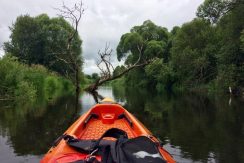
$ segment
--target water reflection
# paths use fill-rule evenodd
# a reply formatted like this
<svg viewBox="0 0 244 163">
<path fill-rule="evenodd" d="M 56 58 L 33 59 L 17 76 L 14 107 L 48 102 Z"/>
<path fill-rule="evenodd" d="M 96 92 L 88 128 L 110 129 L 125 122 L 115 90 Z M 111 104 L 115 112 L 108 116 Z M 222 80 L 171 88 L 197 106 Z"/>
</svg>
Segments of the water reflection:
<svg viewBox="0 0 244 163">
<path fill-rule="evenodd" d="M 244 112 L 243 105 L 244 103 L 236 99 L 231 101 L 233 105 L 229 106 L 229 97 L 209 97 L 205 95 L 193 94 L 166 94 L 156 95 L 144 90 L 127 89 L 121 93 L 114 93 L 116 99 L 122 99 L 122 95 L 127 100 L 125 107 L 137 117 L 157 136 L 167 145 L 166 147 L 174 156 L 178 162 L 193 162 L 197 161 L 202 162 L 244 162 Z"/>
<path fill-rule="evenodd" d="M 82 108 L 75 108 L 75 98 L 71 96 L 64 96 L 52 103 L 50 103 L 44 107 L 23 108 L 0 108 L 0 137 L 1 143 L 0 149 L 1 151 L 0 156 L 0 160 L 6 160 L 3 162 L 38 162 L 43 154 L 47 151 L 51 144 L 57 137 L 63 133 L 65 129 L 69 127 L 77 117 L 77 113 Z M 40 156 L 38 157 L 32 157 L 34 156 Z M 25 157 L 18 157 L 23 156 Z"/>
<path fill-rule="evenodd" d="M 112 97 L 122 104 L 150 129 L 156 136 L 160 138 L 165 145 L 164 147 L 171 153 L 178 162 L 228 162 L 244 162 L 244 116 L 243 101 L 232 98 L 231 106 L 229 103 L 229 97 L 210 97 L 205 95 L 193 94 L 156 94 L 149 91 L 148 90 L 116 87 L 103 87 L 97 92 L 105 97 Z M 69 127 L 75 120 L 80 115 L 87 111 L 95 102 L 92 95 L 86 93 L 82 93 L 79 99 L 80 104 L 78 108 L 75 107 L 76 98 L 72 96 L 64 96 L 58 99 L 48 103 L 42 102 L 33 106 L 25 106 L 21 107 L 16 105 L 11 107 L 9 103 L 1 103 L 0 108 L 0 160 L 4 162 L 38 162 L 42 156 L 48 149 L 51 143 Z"/>
</svg>

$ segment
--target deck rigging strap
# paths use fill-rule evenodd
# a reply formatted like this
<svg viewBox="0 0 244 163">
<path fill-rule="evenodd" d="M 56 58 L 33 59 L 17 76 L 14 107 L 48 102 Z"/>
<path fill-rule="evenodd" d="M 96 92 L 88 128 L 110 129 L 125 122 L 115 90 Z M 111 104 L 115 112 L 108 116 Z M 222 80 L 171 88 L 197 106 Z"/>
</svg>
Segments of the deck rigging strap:
<svg viewBox="0 0 244 163">
<path fill-rule="evenodd" d="M 126 132 L 120 129 L 116 128 L 112 128 L 108 130 L 97 140 L 81 140 L 73 137 L 69 135 L 65 135 L 62 137 L 65 141 L 66 139 L 67 144 L 72 147 L 81 152 L 89 154 L 93 152 L 94 150 L 99 149 L 102 147 L 100 144 L 103 138 L 108 137 L 112 137 L 116 139 L 120 139 L 119 138 L 128 140 L 128 136 Z M 106 143 L 105 146 L 109 144 L 112 144 L 110 143 Z"/>
<path fill-rule="evenodd" d="M 80 140 L 68 135 L 63 137 L 66 141 L 68 145 L 74 148 L 79 152 L 88 154 L 89 159 L 83 160 L 78 160 L 82 163 L 99 163 L 94 155 L 99 154 L 102 159 L 101 163 L 152 163 L 150 162 L 157 163 L 166 163 L 166 162 L 160 153 L 158 149 L 158 145 L 149 138 L 145 136 L 140 136 L 135 138 L 129 139 L 126 132 L 122 130 L 115 128 L 111 128 L 104 133 L 98 140 Z M 116 139 L 116 141 L 103 140 L 106 137 L 112 137 Z M 89 162 L 83 162 L 87 160 Z M 78 161 L 73 163 L 79 163 Z"/>
</svg>

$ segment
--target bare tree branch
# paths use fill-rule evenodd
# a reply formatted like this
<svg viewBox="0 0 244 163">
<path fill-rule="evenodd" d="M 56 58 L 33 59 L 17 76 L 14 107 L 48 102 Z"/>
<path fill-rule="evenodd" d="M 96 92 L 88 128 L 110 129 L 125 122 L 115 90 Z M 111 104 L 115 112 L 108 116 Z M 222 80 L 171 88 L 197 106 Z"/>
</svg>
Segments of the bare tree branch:
<svg viewBox="0 0 244 163">
<path fill-rule="evenodd" d="M 80 86 L 79 87 L 80 81 L 79 77 L 81 69 L 80 64 L 80 59 L 78 58 L 77 57 L 71 49 L 71 46 L 72 42 L 75 38 L 78 32 L 78 27 L 83 14 L 85 10 L 83 6 L 84 6 L 82 0 L 80 0 L 80 2 L 79 3 L 75 3 L 73 7 L 69 7 L 64 4 L 64 1 L 61 8 L 56 8 L 56 9 L 59 13 L 58 15 L 63 18 L 69 21 L 73 27 L 75 29 L 69 35 L 68 39 L 67 40 L 67 44 L 65 54 L 62 53 L 58 54 L 54 54 L 55 58 L 63 62 L 67 65 L 68 65 L 74 75 L 76 90 L 76 92 L 79 92 Z M 69 76 L 67 72 L 66 73 L 66 77 Z"/>
<path fill-rule="evenodd" d="M 142 61 L 143 48 L 143 44 L 139 45 L 138 43 L 137 47 L 139 54 L 138 58 L 134 64 L 130 65 L 124 70 L 118 74 L 117 75 L 113 75 L 112 72 L 114 71 L 114 67 L 111 61 L 111 58 L 113 50 L 111 49 L 110 48 L 108 44 L 107 43 L 102 53 L 100 50 L 98 51 L 99 59 L 101 59 L 97 62 L 97 66 L 101 72 L 100 73 L 100 78 L 93 84 L 84 89 L 90 92 L 95 92 L 98 87 L 106 82 L 114 80 L 121 77 L 133 69 L 137 68 L 138 67 L 142 67 L 147 65 L 154 61 L 154 59 Z"/>
<path fill-rule="evenodd" d="M 112 73 L 114 69 L 114 67 L 111 62 L 111 58 L 113 50 L 109 48 L 109 44 L 106 44 L 104 51 L 102 53 L 99 49 L 98 54 L 100 59 L 101 60 L 97 62 L 97 66 L 101 72 L 101 78 L 104 79 L 108 78 L 112 76 Z"/>
</svg>

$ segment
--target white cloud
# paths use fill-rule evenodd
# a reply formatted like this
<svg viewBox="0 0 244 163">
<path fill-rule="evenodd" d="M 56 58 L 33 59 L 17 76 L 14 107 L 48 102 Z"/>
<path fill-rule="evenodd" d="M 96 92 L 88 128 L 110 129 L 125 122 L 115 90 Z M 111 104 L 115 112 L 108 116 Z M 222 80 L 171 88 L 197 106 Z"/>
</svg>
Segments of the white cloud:
<svg viewBox="0 0 244 163">
<path fill-rule="evenodd" d="M 0 59 L 4 54 L 4 53 L 3 49 L 0 48 Z"/>
<path fill-rule="evenodd" d="M 118 0 L 114 1 L 108 0 L 83 0 L 86 9 L 79 27 L 79 32 L 83 41 L 83 56 L 85 60 L 84 68 L 84 72 L 87 73 L 98 71 L 95 67 L 95 60 L 98 50 L 103 48 L 107 42 L 110 42 L 112 48 L 115 49 L 122 34 L 128 32 L 133 26 L 142 24 L 146 20 L 150 19 L 158 25 L 166 27 L 171 30 L 173 26 L 184 24 L 184 22 L 191 21 L 195 16 L 196 9 L 204 0 Z M 0 3 L 1 8 L 0 13 L 0 47 L 3 42 L 7 41 L 10 33 L 8 27 L 15 21 L 16 17 L 22 14 L 29 14 L 33 16 L 43 13 L 46 13 L 51 16 L 55 16 L 58 12 L 53 8 L 61 6 L 62 2 L 61 0 L 10 0 L 1 0 Z M 65 0 L 64 2 L 69 5 L 71 5 L 77 0 Z M 114 56 L 113 60 L 116 60 L 116 56 Z"/>
<path fill-rule="evenodd" d="M 96 65 L 95 59 L 94 61 L 93 59 L 87 60 L 85 58 L 84 69 L 83 70 L 85 74 L 91 74 L 95 72 L 98 72 L 99 70 Z"/>
</svg>

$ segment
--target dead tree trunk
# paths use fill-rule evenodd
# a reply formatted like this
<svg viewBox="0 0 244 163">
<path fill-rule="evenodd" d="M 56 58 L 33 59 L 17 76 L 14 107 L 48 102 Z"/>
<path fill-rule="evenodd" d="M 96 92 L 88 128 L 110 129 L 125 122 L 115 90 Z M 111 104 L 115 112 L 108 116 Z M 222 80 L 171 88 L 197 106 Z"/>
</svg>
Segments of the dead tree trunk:
<svg viewBox="0 0 244 163">
<path fill-rule="evenodd" d="M 72 26 L 74 27 L 74 31 L 70 33 L 68 38 L 67 41 L 66 51 L 67 53 L 66 55 L 69 57 L 64 58 L 57 55 L 55 55 L 56 58 L 61 61 L 68 65 L 72 71 L 72 77 L 70 77 L 70 74 L 67 74 L 66 77 L 70 78 L 73 82 L 76 88 L 76 92 L 77 96 L 79 95 L 80 91 L 80 79 L 81 65 L 81 61 L 79 57 L 76 53 L 75 55 L 71 48 L 72 42 L 78 33 L 78 26 L 84 11 L 82 0 L 79 2 L 81 3 L 75 3 L 73 7 L 71 8 L 67 7 L 63 2 L 63 5 L 61 9 L 57 8 L 56 10 L 58 10 L 60 14 L 58 15 L 71 22 Z"/>
<path fill-rule="evenodd" d="M 78 68 L 76 68 L 75 75 L 75 82 L 76 92 L 77 96 L 80 92 L 80 79 L 79 75 L 80 73 Z"/>
<path fill-rule="evenodd" d="M 95 102 L 98 103 L 100 103 L 98 102 L 102 100 L 105 98 L 96 91 L 90 94 L 92 95 Z"/>
<path fill-rule="evenodd" d="M 123 71 L 116 75 L 111 74 L 114 70 L 114 68 L 111 62 L 112 48 L 111 50 L 107 44 L 106 45 L 103 53 L 99 51 L 98 54 L 100 58 L 100 60 L 97 64 L 97 66 L 100 70 L 101 71 L 101 75 L 99 79 L 94 83 L 85 88 L 85 92 L 86 91 L 93 93 L 98 89 L 98 87 L 107 82 L 110 81 L 117 79 L 121 77 L 130 71 L 134 69 L 139 67 L 143 67 L 149 64 L 153 61 L 153 59 L 149 60 L 146 60 L 142 61 L 141 59 L 143 46 L 138 46 L 139 56 L 137 61 L 133 64 L 126 67 Z"/>
</svg>

